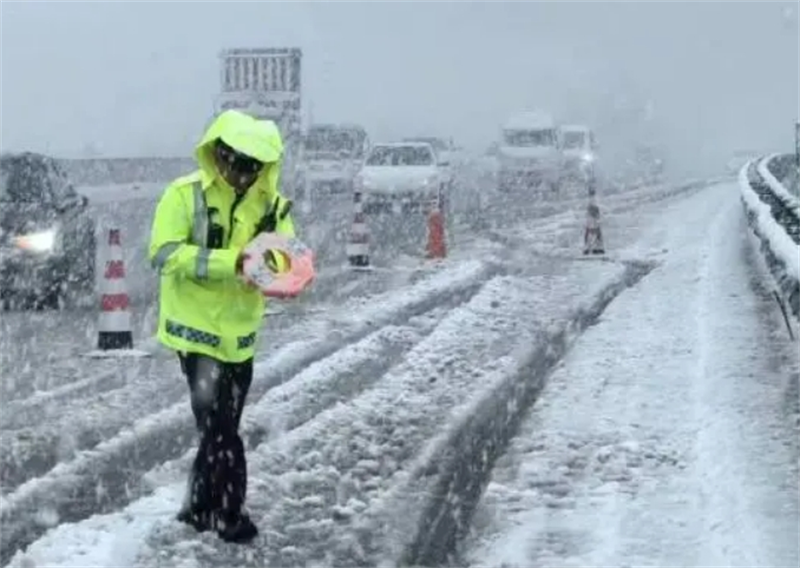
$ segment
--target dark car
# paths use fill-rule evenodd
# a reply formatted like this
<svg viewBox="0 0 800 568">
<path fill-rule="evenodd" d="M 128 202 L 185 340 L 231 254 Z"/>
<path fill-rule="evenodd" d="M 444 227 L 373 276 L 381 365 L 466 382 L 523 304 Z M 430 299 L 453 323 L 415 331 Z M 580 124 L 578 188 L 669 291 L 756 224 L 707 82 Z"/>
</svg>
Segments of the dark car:
<svg viewBox="0 0 800 568">
<path fill-rule="evenodd" d="M 95 263 L 96 247 L 95 224 L 88 211 L 88 199 L 78 194 L 57 161 L 45 155 L 26 153 L 0 155 L 0 293 L 4 306 L 33 303 L 43 307 L 60 307 L 77 300 L 91 298 L 95 285 Z"/>
</svg>

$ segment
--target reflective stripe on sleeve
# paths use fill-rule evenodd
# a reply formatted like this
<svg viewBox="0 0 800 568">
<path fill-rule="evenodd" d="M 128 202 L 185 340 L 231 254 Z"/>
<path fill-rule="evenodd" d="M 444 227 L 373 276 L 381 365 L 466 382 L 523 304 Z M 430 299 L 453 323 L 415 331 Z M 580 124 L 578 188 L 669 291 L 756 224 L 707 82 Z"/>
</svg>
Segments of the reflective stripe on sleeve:
<svg viewBox="0 0 800 568">
<path fill-rule="evenodd" d="M 205 248 L 208 230 L 208 219 L 207 208 L 201 182 L 198 181 L 193 184 L 194 208 L 194 218 L 192 234 L 192 244 Z"/>
<path fill-rule="evenodd" d="M 205 248 L 201 248 L 198 253 L 195 268 L 195 275 L 197 279 L 204 280 L 208 278 L 209 258 L 212 250 Z"/>
<path fill-rule="evenodd" d="M 161 246 L 151 260 L 151 267 L 161 272 L 169 257 L 182 245 L 178 242 L 168 242 Z"/>
</svg>

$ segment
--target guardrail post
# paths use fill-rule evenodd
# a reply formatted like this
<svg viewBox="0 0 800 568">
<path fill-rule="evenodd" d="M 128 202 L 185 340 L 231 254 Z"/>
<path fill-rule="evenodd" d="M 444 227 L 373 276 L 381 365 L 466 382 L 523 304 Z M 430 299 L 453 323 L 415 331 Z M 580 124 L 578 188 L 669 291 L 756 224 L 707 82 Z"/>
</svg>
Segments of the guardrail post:
<svg viewBox="0 0 800 568">
<path fill-rule="evenodd" d="M 800 120 L 795 125 L 795 165 L 800 169 Z"/>
</svg>

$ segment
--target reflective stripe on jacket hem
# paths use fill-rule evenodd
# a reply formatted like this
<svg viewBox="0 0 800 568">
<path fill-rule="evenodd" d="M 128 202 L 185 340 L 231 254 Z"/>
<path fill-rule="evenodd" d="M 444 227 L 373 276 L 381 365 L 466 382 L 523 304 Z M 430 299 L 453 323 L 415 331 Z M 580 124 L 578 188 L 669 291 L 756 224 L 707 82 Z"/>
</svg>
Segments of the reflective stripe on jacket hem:
<svg viewBox="0 0 800 568">
<path fill-rule="evenodd" d="M 202 344 L 215 348 L 219 347 L 221 343 L 221 338 L 217 335 L 184 325 L 168 319 L 165 322 L 165 332 L 169 335 L 194 343 Z M 250 348 L 254 345 L 256 337 L 256 331 L 244 336 L 237 337 L 237 349 L 246 349 Z"/>
<path fill-rule="evenodd" d="M 221 338 L 217 335 L 190 327 L 170 320 L 165 320 L 165 330 L 167 334 L 183 339 L 190 342 L 202 344 L 218 348 L 221 343 Z"/>
<path fill-rule="evenodd" d="M 256 332 L 251 333 L 251 334 L 237 338 L 237 349 L 246 349 L 251 347 L 254 345 L 256 337 Z"/>
</svg>

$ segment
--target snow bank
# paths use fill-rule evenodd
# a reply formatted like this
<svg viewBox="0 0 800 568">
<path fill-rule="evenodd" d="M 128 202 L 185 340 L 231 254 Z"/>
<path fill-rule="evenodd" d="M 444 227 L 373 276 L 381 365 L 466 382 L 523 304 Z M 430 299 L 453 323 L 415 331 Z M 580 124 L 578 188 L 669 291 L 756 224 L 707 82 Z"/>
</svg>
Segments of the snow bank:
<svg viewBox="0 0 800 568">
<path fill-rule="evenodd" d="M 761 160 L 755 164 L 748 162 L 739 172 L 739 185 L 743 204 L 751 229 L 761 241 L 762 252 L 775 278 L 779 288 L 788 301 L 789 305 L 795 316 L 800 317 L 800 247 L 789 234 L 788 230 L 800 230 L 794 196 L 789 195 L 790 200 L 784 201 L 783 193 L 787 193 L 784 187 L 782 193 L 771 193 L 779 202 L 778 207 L 784 207 L 783 225 L 776 220 L 773 210 L 761 195 L 765 192 L 774 192 L 772 185 L 765 180 L 761 185 L 757 181 L 751 182 L 749 174 L 752 167 L 757 175 L 762 176 L 762 171 L 769 171 L 763 165 L 766 160 Z M 772 181 L 777 183 L 773 175 Z M 793 223 L 794 227 L 786 226 Z"/>
</svg>

